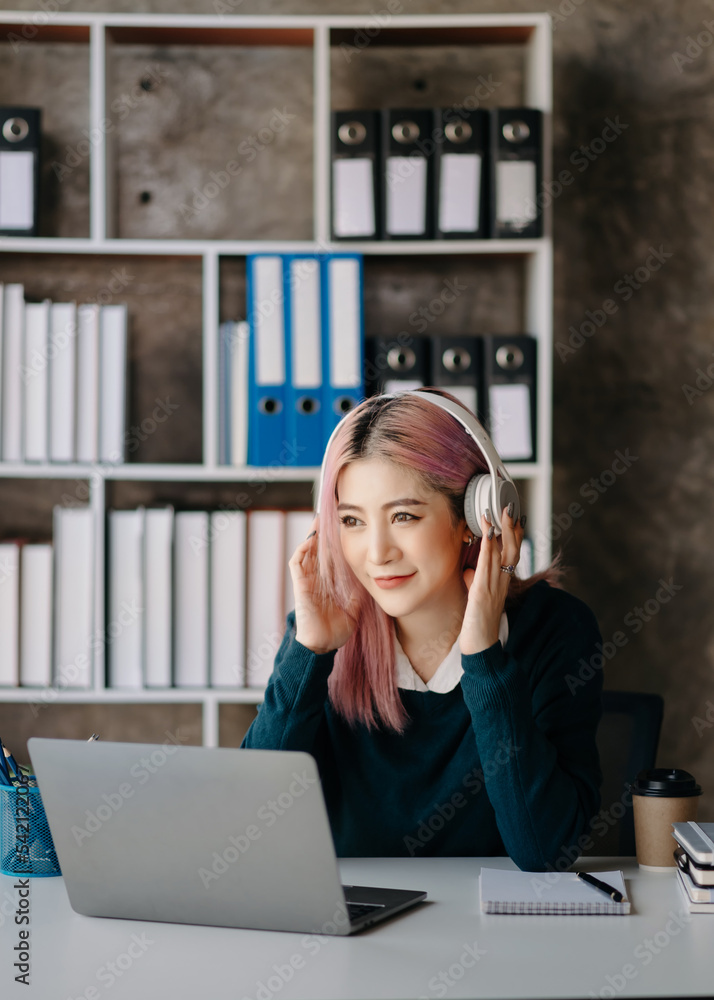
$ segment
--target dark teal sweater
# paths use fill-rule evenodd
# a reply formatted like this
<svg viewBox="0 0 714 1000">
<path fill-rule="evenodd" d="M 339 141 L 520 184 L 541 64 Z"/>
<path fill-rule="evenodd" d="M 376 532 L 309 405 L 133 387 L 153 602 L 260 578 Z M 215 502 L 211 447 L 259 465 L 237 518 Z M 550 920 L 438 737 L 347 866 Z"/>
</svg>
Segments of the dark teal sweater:
<svg viewBox="0 0 714 1000">
<path fill-rule="evenodd" d="M 374 856 L 491 856 L 508 854 L 521 870 L 545 870 L 567 856 L 599 808 L 601 775 L 595 735 L 601 712 L 601 670 L 583 684 L 578 674 L 594 655 L 601 637 L 594 615 L 582 601 L 541 581 L 516 602 L 505 606 L 510 630 L 504 650 L 499 641 L 480 653 L 462 656 L 463 677 L 450 693 L 398 689 L 411 721 L 403 735 L 348 726 L 329 704 L 326 686 L 336 651 L 317 655 L 296 640 L 294 611 L 287 616 L 287 627 L 261 706 L 242 743 L 241 747 L 308 751 L 317 760 L 337 854 L 341 857 Z"/>
</svg>

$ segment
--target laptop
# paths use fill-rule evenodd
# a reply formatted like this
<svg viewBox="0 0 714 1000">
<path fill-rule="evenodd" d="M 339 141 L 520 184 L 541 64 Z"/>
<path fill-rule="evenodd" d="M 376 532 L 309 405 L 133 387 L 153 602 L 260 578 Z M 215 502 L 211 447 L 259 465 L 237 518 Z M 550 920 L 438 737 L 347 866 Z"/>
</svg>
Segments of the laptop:
<svg viewBox="0 0 714 1000">
<path fill-rule="evenodd" d="M 83 915 L 349 936 L 425 900 L 427 892 L 342 884 L 316 761 L 306 752 L 178 746 L 174 743 L 150 744 L 29 738 L 28 748 L 71 906 Z"/>
</svg>

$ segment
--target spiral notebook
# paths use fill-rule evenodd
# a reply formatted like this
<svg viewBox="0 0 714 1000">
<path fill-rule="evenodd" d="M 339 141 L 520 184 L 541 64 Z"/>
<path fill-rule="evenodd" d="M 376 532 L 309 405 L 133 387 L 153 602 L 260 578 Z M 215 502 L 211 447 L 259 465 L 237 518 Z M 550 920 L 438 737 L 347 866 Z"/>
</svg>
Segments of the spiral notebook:
<svg viewBox="0 0 714 1000">
<path fill-rule="evenodd" d="M 596 877 L 621 892 L 624 898 L 622 902 L 616 903 L 599 890 L 578 878 L 575 872 L 535 872 L 482 868 L 479 877 L 479 887 L 481 910 L 486 913 L 515 914 L 596 915 L 630 914 L 630 902 L 627 895 L 622 871 L 596 872 Z"/>
</svg>

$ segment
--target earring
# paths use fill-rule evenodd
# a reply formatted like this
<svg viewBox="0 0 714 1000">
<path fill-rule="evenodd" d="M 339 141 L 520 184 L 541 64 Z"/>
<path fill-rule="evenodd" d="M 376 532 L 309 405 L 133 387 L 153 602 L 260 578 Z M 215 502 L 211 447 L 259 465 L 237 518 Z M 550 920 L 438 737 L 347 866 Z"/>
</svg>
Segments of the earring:
<svg viewBox="0 0 714 1000">
<path fill-rule="evenodd" d="M 464 543 L 468 546 L 472 545 L 474 542 L 474 537 L 473 535 Z"/>
</svg>

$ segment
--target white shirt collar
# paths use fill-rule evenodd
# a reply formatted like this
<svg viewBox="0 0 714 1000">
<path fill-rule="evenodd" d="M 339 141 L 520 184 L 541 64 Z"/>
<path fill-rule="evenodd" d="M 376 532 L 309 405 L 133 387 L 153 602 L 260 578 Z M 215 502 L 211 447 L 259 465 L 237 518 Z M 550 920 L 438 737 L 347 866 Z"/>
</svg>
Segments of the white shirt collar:
<svg viewBox="0 0 714 1000">
<path fill-rule="evenodd" d="M 463 671 L 458 637 L 445 657 L 429 681 L 425 683 L 415 671 L 395 635 L 394 640 L 398 687 L 410 690 L 425 691 L 431 691 L 439 693 L 447 693 L 455 688 L 460 681 Z M 505 648 L 509 633 L 507 616 L 504 611 L 501 616 L 499 628 L 499 639 Z"/>
</svg>

